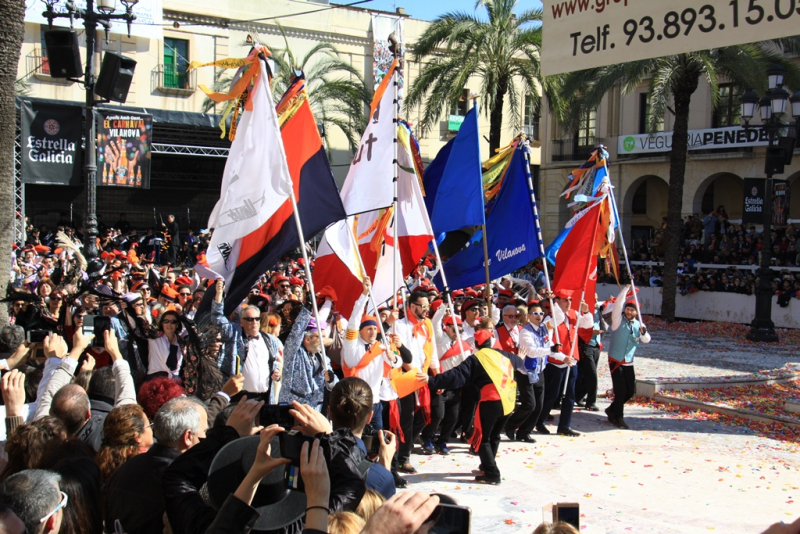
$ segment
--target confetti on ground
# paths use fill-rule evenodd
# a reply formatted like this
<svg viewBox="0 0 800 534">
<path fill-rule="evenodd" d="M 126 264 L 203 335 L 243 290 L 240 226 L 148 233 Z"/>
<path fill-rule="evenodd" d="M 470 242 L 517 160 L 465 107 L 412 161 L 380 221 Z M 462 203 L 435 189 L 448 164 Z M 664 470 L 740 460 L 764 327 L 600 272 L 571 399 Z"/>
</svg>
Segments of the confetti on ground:
<svg viewBox="0 0 800 534">
<path fill-rule="evenodd" d="M 794 414 L 786 412 L 784 406 L 787 399 L 800 399 L 800 385 L 797 381 L 782 384 L 770 384 L 735 386 L 720 388 L 709 388 L 690 390 L 673 390 L 662 392 L 662 395 L 682 399 L 691 400 L 724 407 L 751 411 L 764 415 L 786 417 L 794 419 L 800 424 L 800 419 L 796 418 Z"/>
</svg>

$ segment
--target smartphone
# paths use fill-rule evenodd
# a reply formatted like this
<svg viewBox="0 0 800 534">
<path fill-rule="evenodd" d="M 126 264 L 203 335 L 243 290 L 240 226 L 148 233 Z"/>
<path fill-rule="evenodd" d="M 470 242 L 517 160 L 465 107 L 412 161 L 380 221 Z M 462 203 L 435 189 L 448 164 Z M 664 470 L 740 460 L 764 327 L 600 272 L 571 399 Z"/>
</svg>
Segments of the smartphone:
<svg viewBox="0 0 800 534">
<path fill-rule="evenodd" d="M 28 330 L 27 333 L 27 343 L 42 343 L 46 337 L 51 333 L 47 330 Z"/>
<path fill-rule="evenodd" d="M 580 530 L 580 516 L 579 503 L 556 503 L 553 508 L 553 522 L 565 522 Z"/>
<path fill-rule="evenodd" d="M 427 532 L 430 534 L 469 534 L 471 527 L 471 509 L 468 507 L 449 504 L 439 504 L 423 526 L 433 523 L 433 525 Z"/>
<path fill-rule="evenodd" d="M 93 335 L 95 326 L 95 316 L 87 313 L 83 319 L 83 332 L 82 330 L 83 335 Z"/>
<path fill-rule="evenodd" d="M 298 431 L 290 431 L 279 434 L 281 457 L 290 459 L 291 463 L 286 466 L 284 474 L 284 482 L 287 489 L 304 492 L 304 484 L 300 472 L 300 462 L 303 443 L 309 442 L 309 448 L 313 443 L 314 437 L 304 435 Z"/>
<path fill-rule="evenodd" d="M 282 404 L 274 405 L 264 404 L 261 409 L 259 415 L 259 424 L 265 427 L 276 424 L 287 430 L 291 429 L 295 424 L 294 417 L 288 412 L 293 407 L 288 404 Z"/>
<path fill-rule="evenodd" d="M 94 335 L 95 335 L 92 346 L 102 348 L 105 346 L 104 337 L 105 331 L 111 329 L 111 318 L 102 316 L 94 316 Z"/>
</svg>

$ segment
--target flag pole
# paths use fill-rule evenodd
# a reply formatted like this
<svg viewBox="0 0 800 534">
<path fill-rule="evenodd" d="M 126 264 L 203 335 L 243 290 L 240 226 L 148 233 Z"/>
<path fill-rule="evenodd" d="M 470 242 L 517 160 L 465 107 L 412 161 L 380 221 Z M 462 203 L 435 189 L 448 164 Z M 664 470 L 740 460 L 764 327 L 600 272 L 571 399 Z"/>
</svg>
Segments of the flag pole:
<svg viewBox="0 0 800 534">
<path fill-rule="evenodd" d="M 485 271 L 486 287 L 484 291 L 484 297 L 487 297 L 491 288 L 491 279 L 488 252 L 488 242 L 487 229 L 485 219 L 485 194 L 483 190 L 482 172 L 478 174 L 481 176 L 481 182 L 480 187 L 482 206 L 482 215 L 483 221 L 481 228 L 483 239 L 484 271 Z M 488 316 L 491 317 L 493 312 L 493 303 L 491 298 L 487 298 L 488 312 Z M 476 108 L 476 116 L 478 113 L 477 95 L 472 98 L 473 102 L 473 107 Z M 477 150 L 480 151 L 480 146 L 478 145 Z"/>
<path fill-rule="evenodd" d="M 322 356 L 327 359 L 326 349 L 322 335 L 323 331 L 316 299 L 316 294 L 313 282 L 308 254 L 305 245 L 305 240 L 295 194 L 293 182 L 290 186 L 290 196 L 293 208 L 293 212 L 298 234 L 299 243 L 304 261 L 304 269 L 308 281 L 314 317 L 316 321 L 320 337 L 320 344 Z"/>
<path fill-rule="evenodd" d="M 526 174 L 530 193 L 535 225 L 539 242 L 539 251 L 543 261 L 542 263 L 546 281 L 548 294 L 552 294 L 551 284 L 544 247 L 537 204 L 530 171 L 530 147 L 527 138 L 524 141 L 526 164 Z M 560 344 L 560 337 L 557 328 L 554 328 L 554 332 L 556 344 Z M 549 299 L 551 310 L 553 310 L 554 302 L 551 296 Z"/>
<path fill-rule="evenodd" d="M 619 212 L 616 200 L 608 171 L 607 160 L 604 158 L 604 165 L 609 181 L 609 192 L 612 203 L 616 212 L 616 218 L 618 222 L 617 228 L 622 246 L 625 261 L 630 280 L 631 290 L 633 294 L 634 301 L 637 311 L 638 318 L 643 327 L 645 326 L 641 312 L 633 276 L 630 265 L 626 246 L 622 229 L 621 220 L 619 216 Z"/>
<path fill-rule="evenodd" d="M 398 153 L 398 139 L 399 115 L 398 82 L 397 78 L 393 72 L 393 80 L 394 100 L 393 98 L 394 112 L 393 121 L 394 125 L 393 134 L 394 135 L 393 146 L 394 151 L 393 162 L 394 173 L 393 180 L 393 226 L 393 239 L 392 280 L 394 311 L 398 310 L 397 285 L 397 272 L 399 260 L 398 237 L 398 178 L 399 174 Z M 396 62 L 398 59 L 399 49 L 396 49 L 394 54 Z M 396 332 L 394 322 L 392 325 L 392 333 Z"/>
<path fill-rule="evenodd" d="M 372 289 L 371 283 L 368 292 L 369 300 L 375 313 L 382 341 L 385 345 L 386 351 L 388 354 L 390 343 L 386 336 L 383 326 L 383 323 L 380 318 Z M 345 219 L 345 224 L 348 230 L 348 234 L 353 242 L 360 270 L 362 275 L 366 277 L 366 270 L 360 252 L 356 238 L 349 223 L 348 219 Z"/>
</svg>

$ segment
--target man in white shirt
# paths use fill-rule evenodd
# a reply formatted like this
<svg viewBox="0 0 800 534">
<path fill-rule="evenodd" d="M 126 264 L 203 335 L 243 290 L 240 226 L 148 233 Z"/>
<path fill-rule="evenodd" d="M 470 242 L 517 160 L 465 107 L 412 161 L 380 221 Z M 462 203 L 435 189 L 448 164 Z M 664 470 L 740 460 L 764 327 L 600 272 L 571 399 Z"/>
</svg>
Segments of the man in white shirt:
<svg viewBox="0 0 800 534">
<path fill-rule="evenodd" d="M 260 332 L 260 310 L 255 306 L 248 306 L 242 312 L 241 316 L 242 334 L 244 345 L 244 354 L 239 354 L 241 361 L 241 372 L 244 377 L 244 383 L 243 390 L 252 393 L 269 393 L 272 380 L 280 380 L 280 373 L 274 368 L 276 356 L 267 344 L 266 334 Z"/>
<path fill-rule="evenodd" d="M 373 394 L 373 415 L 370 423 L 377 429 L 383 429 L 382 406 L 380 400 L 381 387 L 384 373 L 384 363 L 388 363 L 391 368 L 401 367 L 402 361 L 392 350 L 383 343 L 378 343 L 377 338 L 379 330 L 377 320 L 371 316 L 363 315 L 371 285 L 370 279 L 366 277 L 362 284 L 363 288 L 362 294 L 356 301 L 348 323 L 342 350 L 343 370 L 345 377 L 355 376 L 364 380 L 371 387 Z M 393 338 L 396 345 L 400 340 L 396 333 Z"/>
<path fill-rule="evenodd" d="M 417 369 L 426 375 L 430 369 L 432 376 L 439 373 L 439 362 L 432 323 L 427 317 L 429 304 L 426 292 L 416 291 L 410 294 L 406 302 L 406 316 L 395 323 L 394 328 L 402 343 L 412 354 L 411 364 L 402 364 L 405 370 Z M 400 414 L 404 440 L 398 450 L 399 465 L 398 470 L 413 475 L 417 470 L 410 464 L 410 455 L 415 441 L 426 424 L 424 414 L 430 410 L 430 396 L 419 390 L 400 399 Z M 417 411 L 417 403 L 421 404 Z"/>
</svg>

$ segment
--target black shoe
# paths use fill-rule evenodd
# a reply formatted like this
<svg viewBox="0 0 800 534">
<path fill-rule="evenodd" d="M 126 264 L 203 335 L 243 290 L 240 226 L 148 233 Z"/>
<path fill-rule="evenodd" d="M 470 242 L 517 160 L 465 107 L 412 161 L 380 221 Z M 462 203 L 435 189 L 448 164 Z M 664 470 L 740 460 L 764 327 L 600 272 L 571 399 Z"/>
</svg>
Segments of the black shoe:
<svg viewBox="0 0 800 534">
<path fill-rule="evenodd" d="M 525 435 L 523 436 L 519 436 L 516 441 L 527 443 L 536 443 L 535 439 L 529 435 Z"/>
<path fill-rule="evenodd" d="M 550 434 L 550 431 L 546 428 L 544 424 L 537 424 L 535 428 L 537 429 L 535 430 L 541 434 L 546 434 L 544 435 Z"/>
<path fill-rule="evenodd" d="M 398 466 L 398 471 L 408 474 L 415 474 L 418 472 L 417 471 L 410 462 L 407 461 L 402 464 Z"/>
<path fill-rule="evenodd" d="M 510 442 L 511 441 L 516 441 L 516 439 L 515 432 L 512 430 L 507 430 L 505 433 Z"/>
<path fill-rule="evenodd" d="M 580 433 L 571 429 L 572 428 L 568 428 L 564 429 L 558 429 L 557 433 L 560 435 L 571 437 L 575 437 L 580 436 Z"/>
<path fill-rule="evenodd" d="M 588 411 L 597 412 L 599 411 L 599 408 L 594 404 L 590 405 L 585 407 L 587 408 L 584 408 Z"/>
<path fill-rule="evenodd" d="M 627 425 L 627 424 L 622 417 L 621 417 L 616 420 L 616 426 L 622 429 L 630 429 L 629 425 Z"/>
<path fill-rule="evenodd" d="M 575 404 L 575 406 L 580 407 L 584 407 L 585 405 L 586 404 L 582 401 L 576 401 Z"/>
<path fill-rule="evenodd" d="M 405 488 L 408 486 L 408 481 L 403 478 L 396 472 L 392 472 L 394 480 L 394 484 L 396 488 L 400 489 Z"/>
<path fill-rule="evenodd" d="M 610 413 L 610 406 L 603 411 L 606 413 L 608 421 L 612 424 L 616 426 L 616 420 L 614 416 Z"/>
<path fill-rule="evenodd" d="M 546 421 L 555 421 L 555 416 L 553 415 L 549 415 L 546 417 Z"/>
<path fill-rule="evenodd" d="M 561 401 L 557 402 L 553 405 L 553 409 L 555 409 L 557 410 L 561 408 Z"/>
<path fill-rule="evenodd" d="M 487 484 L 492 485 L 498 485 L 501 481 L 500 477 L 494 478 L 496 477 L 489 477 L 484 475 L 480 475 L 475 478 L 475 482 Z"/>
</svg>

